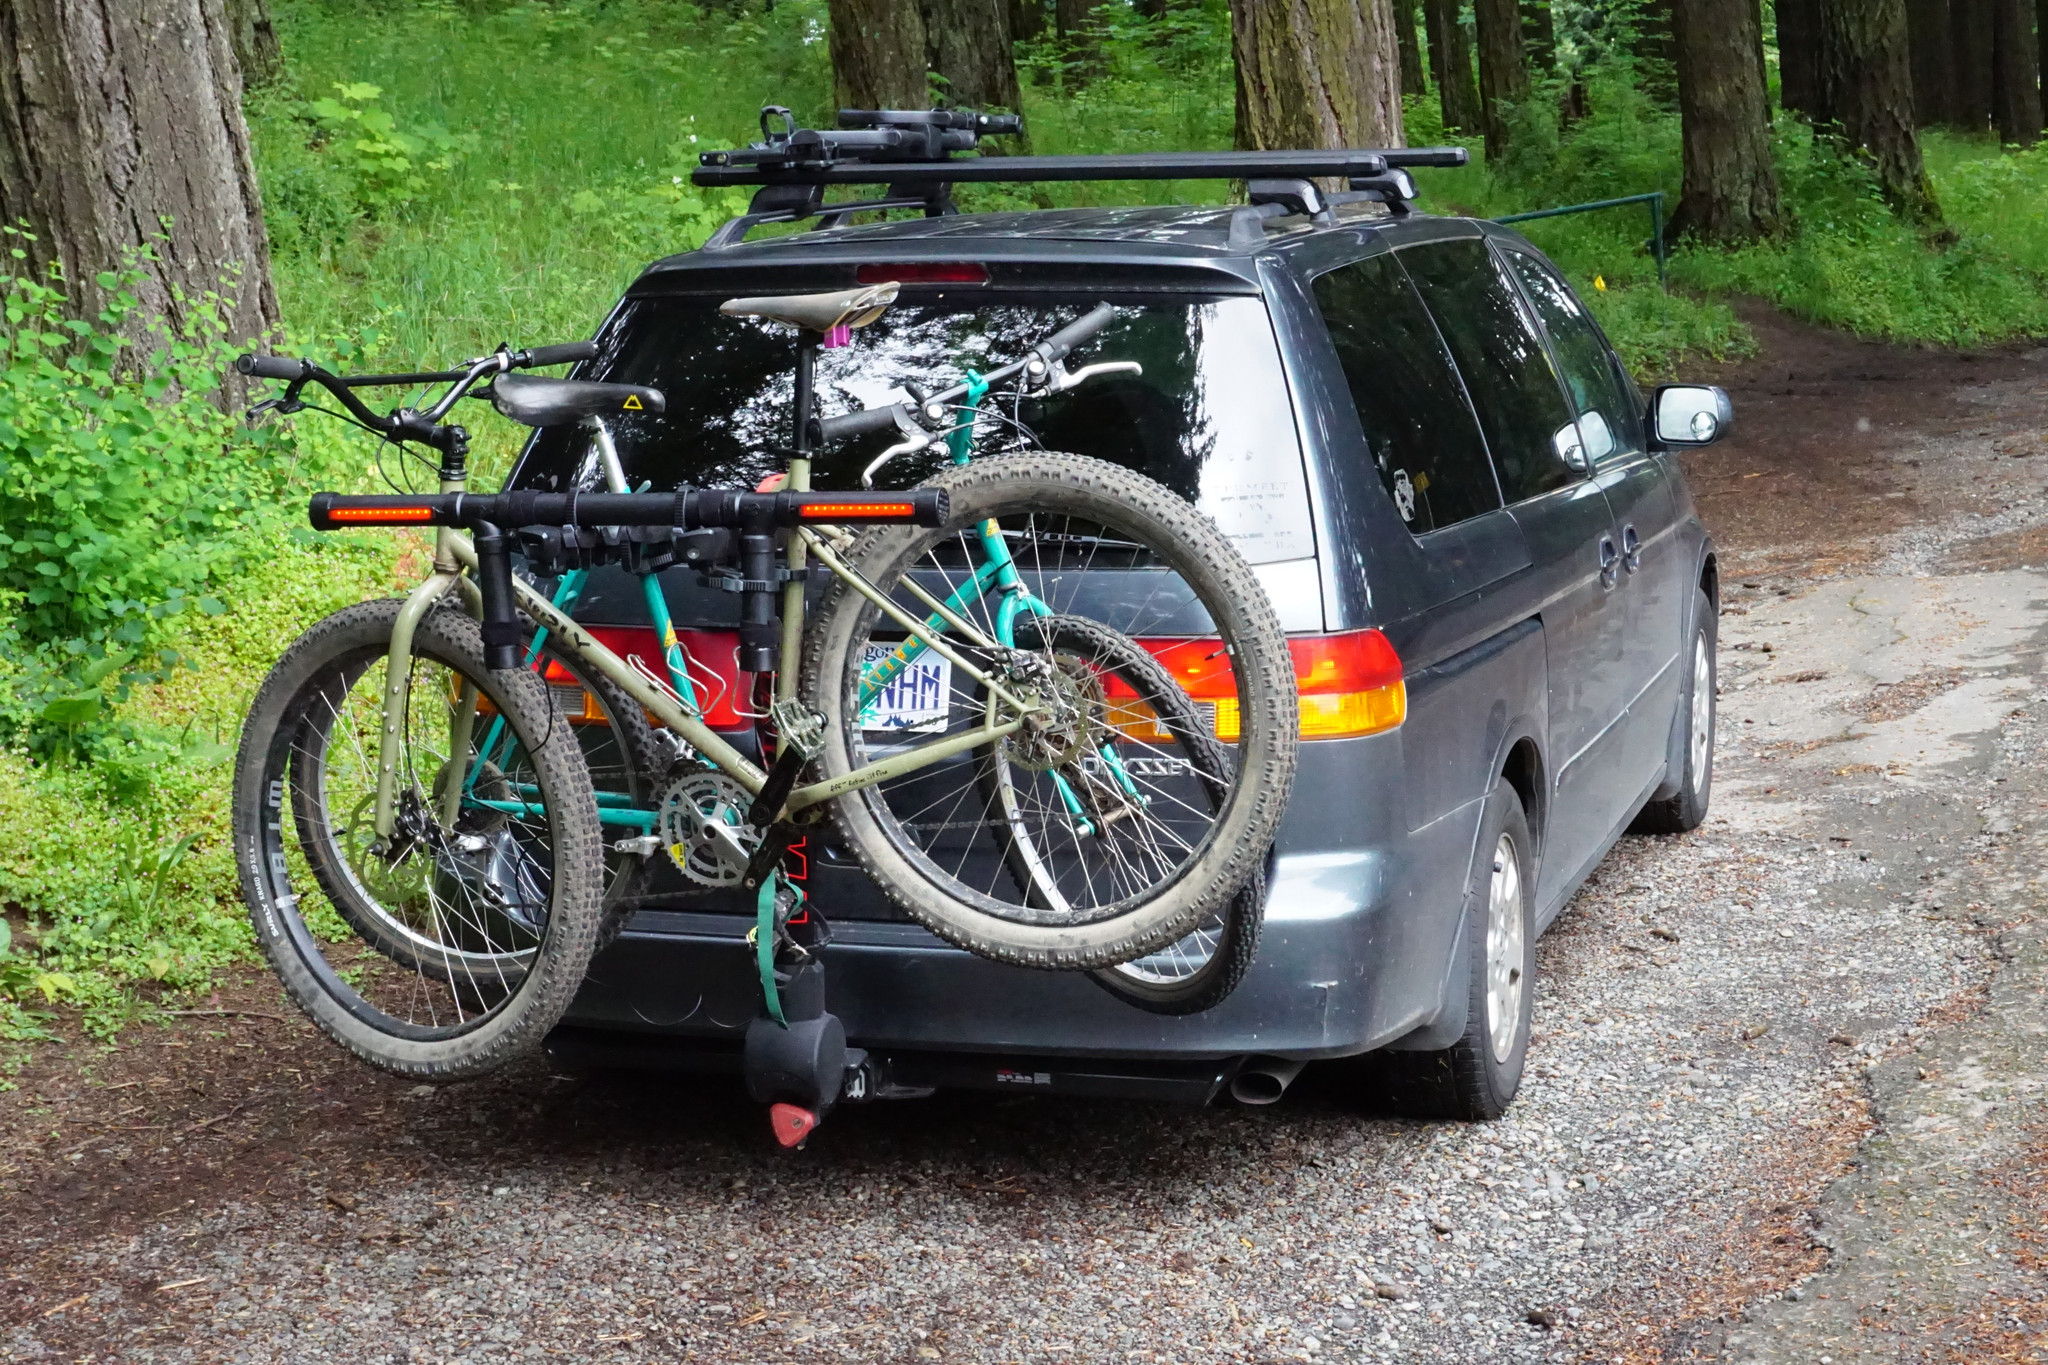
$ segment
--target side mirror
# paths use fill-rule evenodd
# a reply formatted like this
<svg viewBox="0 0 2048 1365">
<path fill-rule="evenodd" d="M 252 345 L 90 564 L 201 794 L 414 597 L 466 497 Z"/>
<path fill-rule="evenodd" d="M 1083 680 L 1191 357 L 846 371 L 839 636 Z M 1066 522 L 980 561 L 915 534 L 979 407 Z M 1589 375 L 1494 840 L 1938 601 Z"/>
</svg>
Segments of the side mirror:
<svg viewBox="0 0 2048 1365">
<path fill-rule="evenodd" d="M 1732 427 L 1732 406 L 1725 391 L 1717 386 L 1666 385 L 1657 387 L 1651 403 L 1651 425 L 1659 444 L 1669 446 L 1703 446 L 1716 440 Z"/>
<path fill-rule="evenodd" d="M 1578 424 L 1574 421 L 1559 428 L 1552 434 L 1553 453 L 1568 467 L 1579 472 L 1586 472 L 1590 467 Z"/>
</svg>

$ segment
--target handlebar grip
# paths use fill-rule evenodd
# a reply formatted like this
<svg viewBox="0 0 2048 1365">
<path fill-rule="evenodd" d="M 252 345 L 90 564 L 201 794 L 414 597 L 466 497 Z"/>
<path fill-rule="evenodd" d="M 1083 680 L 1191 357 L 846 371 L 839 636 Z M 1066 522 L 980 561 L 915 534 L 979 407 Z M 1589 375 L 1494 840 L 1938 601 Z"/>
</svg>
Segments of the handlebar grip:
<svg viewBox="0 0 2048 1365">
<path fill-rule="evenodd" d="M 278 356 L 243 354 L 234 361 L 234 369 L 242 375 L 260 378 L 284 380 L 298 380 L 309 376 L 314 368 L 310 362 L 296 358 Z"/>
<path fill-rule="evenodd" d="M 1023 125 L 1022 116 L 1017 114 L 1005 115 L 982 115 L 979 121 L 978 133 L 982 135 L 1013 135 L 1021 132 Z"/>
<path fill-rule="evenodd" d="M 903 410 L 903 404 L 885 404 L 880 406 L 825 419 L 821 422 L 822 438 L 829 442 L 896 428 L 897 413 Z"/>
<path fill-rule="evenodd" d="M 1102 303 L 1079 319 L 1057 332 L 1032 349 L 1049 364 L 1057 363 L 1073 350 L 1099 333 L 1114 319 L 1113 305 Z"/>
<path fill-rule="evenodd" d="M 522 368 L 541 367 L 578 362 L 595 358 L 599 349 L 595 341 L 579 342 L 537 347 L 520 352 L 514 362 L 515 366 Z"/>
</svg>

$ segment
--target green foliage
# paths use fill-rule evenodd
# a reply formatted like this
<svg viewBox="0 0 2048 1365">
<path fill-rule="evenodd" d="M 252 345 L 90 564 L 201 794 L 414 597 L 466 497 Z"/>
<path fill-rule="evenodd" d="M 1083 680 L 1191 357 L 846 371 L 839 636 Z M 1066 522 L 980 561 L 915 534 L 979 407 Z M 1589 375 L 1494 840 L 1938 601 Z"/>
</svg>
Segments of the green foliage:
<svg viewBox="0 0 2048 1365">
<path fill-rule="evenodd" d="M 377 85 L 357 82 L 336 82 L 336 97 L 319 98 L 296 112 L 315 131 L 309 148 L 330 158 L 346 178 L 362 211 L 375 217 L 407 205 L 428 186 L 427 173 L 446 174 L 460 154 L 476 145 L 476 135 L 456 136 L 434 126 L 411 133 L 399 131 L 392 115 L 372 103 L 383 93 Z"/>
<path fill-rule="evenodd" d="M 218 404 L 219 378 L 230 355 L 219 296 L 188 300 L 186 333 L 132 341 L 138 270 L 101 275 L 112 302 L 93 323 L 70 316 L 59 285 L 15 273 L 0 278 L 0 602 L 7 604 L 8 661 L 0 678 L 0 733 L 23 735 L 44 751 L 93 733 L 109 701 L 120 701 L 134 683 L 154 681 L 179 658 L 166 643 L 167 621 L 190 609 L 217 615 L 224 606 L 209 590 L 254 525 L 274 524 L 278 442 L 243 436 Z"/>
<path fill-rule="evenodd" d="M 285 641 L 339 606 L 392 589 L 392 539 L 378 534 L 284 537 L 269 529 L 263 557 L 247 560 L 221 614 L 175 617 L 176 641 L 191 665 L 133 693 L 89 762 L 36 763 L 24 749 L 0 750 L 0 901 L 25 915 L 24 928 L 0 935 L 0 1040 L 33 1038 L 50 1031 L 59 1007 L 75 1013 L 88 1033 L 105 1037 L 156 997 L 206 989 L 222 966 L 251 958 L 255 946 L 240 900 L 229 834 L 228 799 L 234 739 L 247 704 Z"/>
<path fill-rule="evenodd" d="M 808 120 L 827 114 L 830 103 L 823 0 L 781 0 L 709 10 L 671 0 L 484 0 L 460 5 L 334 0 L 277 0 L 272 6 L 291 64 L 287 87 L 311 95 L 367 79 L 381 87 L 376 103 L 402 131 L 449 128 L 475 144 L 393 213 L 358 212 L 352 186 L 309 142 L 292 98 L 265 98 L 250 109 L 258 169 L 273 234 L 278 289 L 288 319 L 307 336 L 352 335 L 374 318 L 382 360 L 404 366 L 481 353 L 503 341 L 530 344 L 589 337 L 626 284 L 651 259 L 695 246 L 735 204 L 732 195 L 702 196 L 686 181 L 698 148 L 758 137 L 758 109 L 764 103 L 791 104 Z M 503 466 L 515 437 L 496 423 L 478 423 L 484 467 Z"/>
</svg>

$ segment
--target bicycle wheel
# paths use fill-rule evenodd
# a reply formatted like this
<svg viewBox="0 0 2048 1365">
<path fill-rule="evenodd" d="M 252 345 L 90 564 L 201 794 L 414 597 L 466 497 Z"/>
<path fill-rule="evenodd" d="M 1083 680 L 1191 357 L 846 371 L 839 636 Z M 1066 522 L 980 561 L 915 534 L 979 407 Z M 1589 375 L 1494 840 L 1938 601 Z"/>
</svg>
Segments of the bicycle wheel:
<svg viewBox="0 0 2048 1365">
<path fill-rule="evenodd" d="M 831 812 L 844 844 L 907 914 L 951 942 L 997 960 L 1056 970 L 1104 968 L 1132 960 L 1183 938 L 1225 907 L 1261 864 L 1285 807 L 1295 762 L 1295 684 L 1284 636 L 1258 579 L 1208 519 L 1161 485 L 1117 467 L 1081 457 L 1030 452 L 953 468 L 930 481 L 950 494 L 949 522 L 938 528 L 878 527 L 845 547 L 848 568 L 921 618 L 939 598 L 982 639 L 976 644 L 955 627 L 946 632 L 964 661 L 991 677 L 1014 705 L 931 652 L 919 656 L 877 696 L 872 669 L 904 646 L 908 632 L 845 583 L 834 584 L 807 636 L 803 691 L 826 724 L 819 764 L 827 781 L 855 774 L 937 739 L 1014 723 L 1013 735 L 840 797 Z M 1035 633 L 1005 600 L 1023 592 L 1067 625 Z M 1008 587 L 984 570 L 996 536 L 1015 569 Z M 1132 649 L 1175 660 L 1144 678 L 1128 667 Z M 1209 726 L 1231 739 L 1222 773 L 1213 770 Z M 1197 678 L 1207 698 L 1198 710 L 1185 693 Z M 1199 714 L 1204 734 L 1182 721 Z"/>
<path fill-rule="evenodd" d="M 1148 711 L 1148 729 L 1165 731 L 1174 744 L 1174 759 L 1187 762 L 1201 782 L 1181 784 L 1188 799 L 1205 799 L 1213 810 L 1227 790 L 1231 764 L 1228 748 L 1213 737 L 1211 722 L 1152 653 L 1128 638 L 1086 619 L 1056 616 L 1019 621 L 1015 642 L 1026 648 L 1049 647 L 1058 658 L 1081 660 Z M 1093 972 L 1092 979 L 1123 1002 L 1152 1013 L 1172 1015 L 1196 1013 L 1216 1006 L 1235 989 L 1256 953 L 1265 902 L 1265 876 L 1261 867 L 1225 906 L 1208 914 L 1189 934 L 1137 959 Z M 1052 891 L 1053 870 L 1035 866 L 1030 844 L 1009 834 L 1029 824 L 1023 795 L 1030 777 L 993 750 L 982 762 L 983 781 L 1003 821 L 997 835 L 1020 891 L 1043 904 Z M 1157 751 L 1124 754 L 1135 747 L 1120 729 L 1105 728 L 1096 743 L 1101 769 L 1116 773 L 1159 764 Z"/>
<path fill-rule="evenodd" d="M 390 637 L 402 603 L 389 600 L 357 604 L 320 622 L 291 646 L 260 689 L 244 729 L 236 770 L 233 812 L 238 869 L 259 942 L 290 996 L 328 1035 L 371 1064 L 402 1075 L 443 1080 L 482 1074 L 535 1047 L 566 1010 L 589 963 L 601 916 L 602 851 L 587 767 L 570 728 L 533 672 L 486 670 L 476 623 L 445 606 L 427 613 L 416 630 L 411 672 L 401 698 L 395 829 L 388 841 L 375 837 L 373 813 Z M 477 752 L 494 718 L 502 717 L 513 737 L 488 757 Z"/>
</svg>

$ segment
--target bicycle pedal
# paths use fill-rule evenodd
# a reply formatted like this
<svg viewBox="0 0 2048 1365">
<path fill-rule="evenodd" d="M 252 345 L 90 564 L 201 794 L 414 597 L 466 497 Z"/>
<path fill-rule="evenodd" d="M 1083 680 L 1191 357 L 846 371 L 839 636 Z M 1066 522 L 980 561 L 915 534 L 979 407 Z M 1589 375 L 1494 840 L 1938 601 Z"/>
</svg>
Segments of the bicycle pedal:
<svg viewBox="0 0 2048 1365">
<path fill-rule="evenodd" d="M 797 699 L 787 698 L 773 703 L 770 713 L 773 723 L 784 744 L 793 749 L 806 761 L 816 757 L 823 747 L 823 720 Z"/>
<path fill-rule="evenodd" d="M 659 836 L 650 834 L 616 841 L 611 847 L 617 852 L 647 857 L 661 851 L 662 845 Z"/>
</svg>

